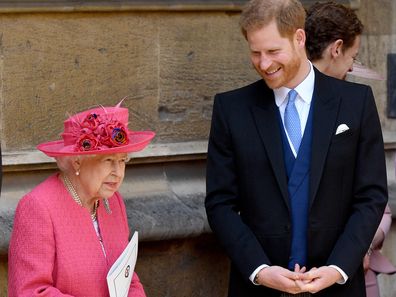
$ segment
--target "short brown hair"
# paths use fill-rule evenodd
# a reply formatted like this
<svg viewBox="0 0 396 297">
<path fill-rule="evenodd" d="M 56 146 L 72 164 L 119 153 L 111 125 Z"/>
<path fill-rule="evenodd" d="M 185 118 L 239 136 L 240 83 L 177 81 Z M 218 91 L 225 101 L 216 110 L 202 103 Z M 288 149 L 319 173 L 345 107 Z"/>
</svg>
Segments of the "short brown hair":
<svg viewBox="0 0 396 297">
<path fill-rule="evenodd" d="M 315 3 L 307 10 L 307 17 L 305 25 L 306 37 L 306 46 L 308 58 L 313 61 L 315 61 L 321 58 L 324 50 L 326 49 L 329 44 L 339 39 L 343 40 L 343 51 L 352 46 L 357 36 L 361 34 L 363 30 L 363 25 L 353 10 L 335 2 L 331 1 L 323 3 Z"/>
<path fill-rule="evenodd" d="M 297 29 L 304 29 L 304 25 L 306 13 L 300 1 L 296 0 L 252 0 L 247 3 L 241 14 L 240 25 L 242 32 L 245 37 L 247 36 L 247 31 L 259 29 L 267 25 L 272 21 L 275 20 L 280 34 L 283 37 L 291 37 Z"/>
</svg>

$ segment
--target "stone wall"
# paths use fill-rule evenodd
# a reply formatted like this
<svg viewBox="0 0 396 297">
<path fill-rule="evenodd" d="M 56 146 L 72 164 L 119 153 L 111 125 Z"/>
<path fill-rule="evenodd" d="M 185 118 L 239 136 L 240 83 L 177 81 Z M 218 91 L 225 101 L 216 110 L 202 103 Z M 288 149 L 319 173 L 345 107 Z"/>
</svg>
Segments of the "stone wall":
<svg viewBox="0 0 396 297">
<path fill-rule="evenodd" d="M 196 297 L 225 296 L 229 264 L 217 242 L 210 233 L 203 208 L 205 157 L 212 102 L 215 93 L 242 86 L 259 78 L 250 66 L 246 42 L 238 31 L 239 7 L 232 1 L 219 1 L 214 4 L 207 1 L 188 1 L 184 5 L 179 1 L 159 1 L 160 5 L 132 5 L 130 1 L 121 1 L 121 5 L 77 6 L 61 4 L 74 2 L 58 0 L 56 5 L 34 5 L 23 7 L 7 6 L 0 0 L 0 127 L 4 167 L 3 189 L 0 201 L 0 297 L 6 296 L 7 250 L 14 209 L 21 196 L 56 170 L 53 161 L 35 150 L 35 145 L 45 140 L 58 138 L 66 115 L 98 104 L 113 105 L 126 96 L 124 104 L 130 111 L 130 128 L 135 129 L 151 129 L 158 132 L 154 142 L 146 151 L 135 154 L 127 169 L 126 178 L 121 190 L 126 202 L 130 228 L 139 231 L 141 239 L 137 269 L 149 296 Z M 396 52 L 396 20 L 392 17 L 396 12 L 396 2 L 391 0 L 343 0 L 356 9 L 366 27 L 362 42 L 360 60 L 386 77 L 386 54 Z M 396 214 L 396 186 L 393 163 L 396 147 L 396 121 L 386 117 L 387 82 L 349 78 L 373 86 L 385 136 L 391 205 Z M 396 297 L 396 276 L 382 276 L 381 283 L 383 297 Z M 394 226 L 384 246 L 385 253 L 396 263 L 396 230 Z M 40 1 L 16 1 L 28 3 Z"/>
</svg>

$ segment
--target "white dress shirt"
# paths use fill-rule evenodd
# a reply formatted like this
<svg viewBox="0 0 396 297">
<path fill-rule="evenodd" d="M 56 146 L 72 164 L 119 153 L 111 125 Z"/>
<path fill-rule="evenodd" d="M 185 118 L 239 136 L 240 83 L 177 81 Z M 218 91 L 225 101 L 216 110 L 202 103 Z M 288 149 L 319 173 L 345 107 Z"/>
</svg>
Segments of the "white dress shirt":
<svg viewBox="0 0 396 297">
<path fill-rule="evenodd" d="M 296 108 L 299 115 L 301 127 L 301 135 L 304 135 L 304 133 L 308 117 L 312 99 L 314 87 L 315 75 L 311 62 L 307 61 L 310 63 L 310 71 L 306 78 L 294 89 L 298 94 L 296 98 L 295 103 Z M 284 116 L 285 111 L 288 101 L 288 94 L 291 89 L 286 87 L 282 87 L 274 90 L 275 102 L 279 109 L 283 124 L 284 125 Z M 295 157 L 297 155 L 293 145 L 292 144 L 288 134 L 284 126 L 285 130 L 290 146 Z"/>
<path fill-rule="evenodd" d="M 310 65 L 310 72 L 302 82 L 297 86 L 294 89 L 298 94 L 295 101 L 296 108 L 299 115 L 301 127 L 301 134 L 304 135 L 304 133 L 309 113 L 313 95 L 315 80 L 315 73 L 313 69 L 312 63 L 308 61 Z M 289 145 L 295 157 L 298 156 L 293 146 L 286 129 L 284 125 L 284 115 L 286 106 L 288 102 L 288 94 L 291 89 L 285 87 L 281 87 L 274 90 L 275 102 L 279 109 L 284 129 L 286 133 L 289 143 Z M 253 271 L 249 278 L 253 283 L 253 284 L 257 285 L 254 281 L 255 276 L 260 270 L 270 266 L 266 264 L 261 265 Z M 328 265 L 334 268 L 343 276 L 343 281 L 338 282 L 339 284 L 343 284 L 347 281 L 348 277 L 342 269 L 337 266 L 333 265 Z"/>
</svg>

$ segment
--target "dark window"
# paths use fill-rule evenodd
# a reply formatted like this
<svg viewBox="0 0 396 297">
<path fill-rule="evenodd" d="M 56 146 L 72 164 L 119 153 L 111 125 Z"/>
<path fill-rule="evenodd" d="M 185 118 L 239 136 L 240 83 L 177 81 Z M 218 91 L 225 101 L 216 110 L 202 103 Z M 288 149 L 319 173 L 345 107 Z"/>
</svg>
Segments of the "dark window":
<svg viewBox="0 0 396 297">
<path fill-rule="evenodd" d="M 387 88 L 388 94 L 388 100 L 387 111 L 388 117 L 392 118 L 396 118 L 396 54 L 392 53 L 388 54 L 387 61 L 387 80 L 388 84 Z"/>
</svg>

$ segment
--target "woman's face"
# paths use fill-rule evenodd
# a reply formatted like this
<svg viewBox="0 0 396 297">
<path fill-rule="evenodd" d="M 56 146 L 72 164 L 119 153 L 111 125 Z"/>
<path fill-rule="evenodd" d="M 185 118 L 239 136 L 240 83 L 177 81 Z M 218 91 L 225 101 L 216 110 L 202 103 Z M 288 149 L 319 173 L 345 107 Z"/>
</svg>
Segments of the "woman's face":
<svg viewBox="0 0 396 297">
<path fill-rule="evenodd" d="M 77 188 L 79 195 L 83 198 L 91 200 L 92 199 L 97 200 L 95 199 L 109 198 L 118 190 L 123 180 L 125 172 L 125 167 L 128 157 L 126 153 L 119 153 L 115 154 L 94 156 L 81 159 L 78 170 L 80 175 L 77 178 L 79 184 Z"/>
</svg>

